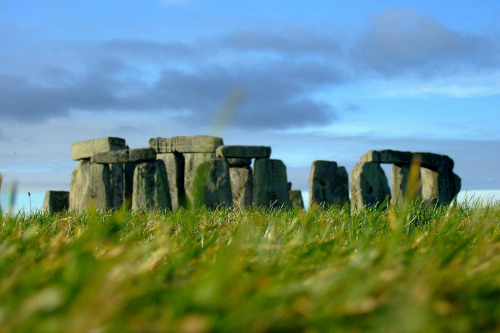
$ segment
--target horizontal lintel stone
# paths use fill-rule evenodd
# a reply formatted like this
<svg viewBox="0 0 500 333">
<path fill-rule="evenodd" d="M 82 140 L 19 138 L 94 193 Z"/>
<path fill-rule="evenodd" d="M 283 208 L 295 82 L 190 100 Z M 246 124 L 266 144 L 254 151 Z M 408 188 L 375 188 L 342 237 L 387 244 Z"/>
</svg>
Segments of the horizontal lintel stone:
<svg viewBox="0 0 500 333">
<path fill-rule="evenodd" d="M 434 169 L 436 168 L 443 167 L 453 170 L 454 166 L 454 161 L 449 156 L 432 153 L 424 152 L 417 152 L 413 154 L 415 159 L 419 158 L 418 159 L 422 167 Z"/>
<path fill-rule="evenodd" d="M 129 150 L 127 149 L 123 149 L 119 150 L 104 152 L 99 152 L 92 155 L 91 159 L 91 163 L 102 164 L 104 164 L 125 163 L 129 161 Z"/>
<path fill-rule="evenodd" d="M 148 148 L 138 148 L 136 149 L 130 149 L 129 152 L 129 162 L 140 162 L 156 160 L 156 153 L 154 149 Z"/>
<path fill-rule="evenodd" d="M 269 158 L 271 154 L 271 147 L 267 146 L 256 146 L 234 145 L 224 145 L 217 148 L 216 153 L 216 157 L 231 158 Z"/>
<path fill-rule="evenodd" d="M 360 159 L 362 163 L 363 162 L 390 163 L 388 164 L 411 164 L 413 159 L 413 153 L 405 151 L 385 150 L 371 150 L 362 155 Z"/>
<path fill-rule="evenodd" d="M 433 168 L 444 167 L 452 170 L 454 166 L 454 161 L 449 156 L 426 152 L 414 152 L 414 153 L 405 151 L 385 150 L 371 150 L 361 156 L 361 162 L 368 162 L 385 163 L 401 165 L 406 165 L 410 164 L 414 161 L 418 161 L 422 167 Z"/>
<path fill-rule="evenodd" d="M 227 160 L 229 164 L 230 167 L 248 167 L 251 165 L 252 161 L 252 159 L 248 158 L 227 158 Z"/>
<path fill-rule="evenodd" d="M 95 153 L 111 151 L 118 150 L 126 148 L 125 141 L 124 139 L 115 137 L 104 137 L 102 138 L 80 141 L 72 143 L 70 147 L 72 159 L 75 160 L 79 160 L 90 159 Z"/>
<path fill-rule="evenodd" d="M 156 153 L 153 149 L 149 148 L 139 148 L 137 149 L 126 149 L 104 152 L 95 153 L 91 158 L 91 163 L 102 164 L 110 164 L 121 163 L 136 162 L 151 161 L 156 159 Z"/>
<path fill-rule="evenodd" d="M 169 138 L 151 138 L 149 141 L 149 146 L 154 149 L 158 153 L 210 153 L 214 152 L 219 146 L 223 145 L 223 139 L 219 137 L 208 136 L 204 135 L 200 135 L 196 136 L 180 136 Z"/>
</svg>

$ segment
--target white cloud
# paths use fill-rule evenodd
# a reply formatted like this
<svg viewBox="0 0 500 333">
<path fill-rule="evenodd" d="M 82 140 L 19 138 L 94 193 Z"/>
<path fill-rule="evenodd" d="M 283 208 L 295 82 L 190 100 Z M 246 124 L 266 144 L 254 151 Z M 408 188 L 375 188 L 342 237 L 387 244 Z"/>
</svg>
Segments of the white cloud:
<svg viewBox="0 0 500 333">
<path fill-rule="evenodd" d="M 500 70 L 493 70 L 489 72 L 477 73 L 460 73 L 456 75 L 446 75 L 430 78 L 426 80 L 405 77 L 390 79 L 378 79 L 368 80 L 366 84 L 371 88 L 360 95 L 364 94 L 368 97 L 377 99 L 396 98 L 427 98 L 436 96 L 454 98 L 469 98 L 493 96 L 500 94 Z"/>
</svg>

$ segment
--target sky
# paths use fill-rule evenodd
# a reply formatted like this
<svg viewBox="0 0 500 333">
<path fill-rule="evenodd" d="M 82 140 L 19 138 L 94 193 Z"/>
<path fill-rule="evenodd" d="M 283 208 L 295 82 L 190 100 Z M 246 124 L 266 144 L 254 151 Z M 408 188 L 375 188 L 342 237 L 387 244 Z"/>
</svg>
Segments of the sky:
<svg viewBox="0 0 500 333">
<path fill-rule="evenodd" d="M 500 193 L 500 4 L 495 0 L 430 1 L 262 0 L 247 1 L 189 0 L 0 0 L 0 168 L 4 193 L 16 182 L 19 201 L 26 203 L 27 192 L 33 193 L 34 207 L 40 206 L 45 190 L 68 190 L 72 171 L 77 164 L 70 157 L 70 142 L 107 136 L 123 137 L 131 148 L 147 147 L 149 138 L 204 134 L 223 136 L 225 144 L 271 145 L 273 158 L 283 159 L 294 188 L 307 191 L 311 162 L 315 160 L 336 161 L 350 172 L 363 153 L 372 149 L 390 149 L 433 152 L 448 155 L 455 160 L 455 171 L 462 179 L 462 191 Z M 214 126 L 214 120 L 225 110 L 225 127 Z"/>
</svg>

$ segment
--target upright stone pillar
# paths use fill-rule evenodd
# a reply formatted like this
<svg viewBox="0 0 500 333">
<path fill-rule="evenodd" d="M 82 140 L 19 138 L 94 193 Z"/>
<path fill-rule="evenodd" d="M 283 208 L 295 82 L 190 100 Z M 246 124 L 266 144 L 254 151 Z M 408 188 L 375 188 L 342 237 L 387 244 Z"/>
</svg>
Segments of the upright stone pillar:
<svg viewBox="0 0 500 333">
<path fill-rule="evenodd" d="M 289 190 L 289 197 L 292 207 L 300 209 L 304 209 L 304 204 L 301 191 L 299 190 Z"/>
<path fill-rule="evenodd" d="M 224 159 L 219 159 L 191 156 L 187 156 L 192 154 L 186 155 L 186 173 L 185 177 L 186 183 L 186 195 L 189 201 L 191 207 L 206 207 L 212 209 L 219 207 L 229 207 L 232 202 L 231 186 L 229 172 L 229 163 Z M 199 154 L 193 154 L 191 155 L 201 155 Z"/>
<path fill-rule="evenodd" d="M 253 201 L 253 205 L 259 207 L 291 207 L 290 200 L 288 194 L 288 189 L 286 167 L 281 160 L 269 159 L 257 159 L 254 164 L 254 180 Z"/>
<path fill-rule="evenodd" d="M 125 192 L 124 169 L 124 163 L 117 163 L 115 164 L 111 164 L 109 165 L 111 173 L 111 194 L 112 200 L 111 198 L 113 208 L 118 208 L 123 206 L 125 197 Z"/>
<path fill-rule="evenodd" d="M 200 166 L 209 161 L 213 160 L 215 157 L 215 153 L 188 153 L 184 155 L 185 162 L 184 171 L 184 185 L 186 204 L 187 206 L 192 207 L 193 205 L 195 186 L 195 179 L 197 175 L 200 171 Z"/>
<path fill-rule="evenodd" d="M 449 204 L 459 193 L 461 186 L 461 179 L 448 168 L 444 167 L 439 167 L 435 169 L 422 168 L 422 179 L 423 191 L 422 196 L 424 201 L 431 200 L 438 200 L 439 203 Z"/>
<path fill-rule="evenodd" d="M 407 195 L 408 185 L 410 174 L 411 165 L 402 165 L 394 164 L 392 168 L 392 173 L 391 177 L 392 183 L 392 193 L 391 204 L 399 207 L 403 204 L 404 200 L 404 196 Z M 417 187 L 413 189 L 415 191 L 414 195 L 421 195 L 422 189 L 422 185 L 420 171 L 416 183 L 412 185 Z"/>
<path fill-rule="evenodd" d="M 230 167 L 229 170 L 231 187 L 232 195 L 232 202 L 234 206 L 242 210 L 252 207 L 253 199 L 253 178 L 252 171 L 249 165 L 244 167 Z"/>
<path fill-rule="evenodd" d="M 334 205 L 341 206 L 345 205 L 349 200 L 348 175 L 344 167 L 338 167 L 336 162 L 330 161 L 315 161 L 312 163 L 309 184 L 309 190 L 310 196 L 309 203 L 309 207 L 317 206 L 321 205 L 326 206 Z"/>
<path fill-rule="evenodd" d="M 123 207 L 129 210 L 132 206 L 133 189 L 134 183 L 134 174 L 136 163 L 134 162 L 128 162 L 123 164 L 123 168 L 124 195 Z"/>
<path fill-rule="evenodd" d="M 162 210 L 171 209 L 171 205 L 165 166 L 164 162 L 160 160 L 155 161 L 141 162 L 136 165 L 134 173 L 134 186 L 132 200 L 132 209 L 136 210 L 145 209 L 155 209 Z"/>
<path fill-rule="evenodd" d="M 61 212 L 68 209 L 69 205 L 69 191 L 46 191 L 43 204 L 43 212 L 52 213 L 56 213 Z"/>
<path fill-rule="evenodd" d="M 379 206 L 386 198 L 390 198 L 390 190 L 388 184 L 387 178 L 379 163 L 371 162 L 361 162 L 356 164 L 351 174 L 351 210 L 358 211 L 367 206 Z"/>
<path fill-rule="evenodd" d="M 108 165 L 102 164 L 91 164 L 91 162 L 87 160 L 80 160 L 73 172 L 70 185 L 69 206 L 70 210 L 74 210 L 78 212 L 82 212 L 92 207 L 101 210 L 106 210 L 112 206 L 110 176 L 110 171 Z"/>
<path fill-rule="evenodd" d="M 185 167 L 184 158 L 183 154 L 179 153 L 162 153 L 157 155 L 157 159 L 162 160 L 165 164 L 167 175 L 169 190 L 171 199 L 172 209 L 174 211 L 178 210 L 180 207 L 184 206 L 185 201 L 184 178 L 184 171 Z"/>
</svg>

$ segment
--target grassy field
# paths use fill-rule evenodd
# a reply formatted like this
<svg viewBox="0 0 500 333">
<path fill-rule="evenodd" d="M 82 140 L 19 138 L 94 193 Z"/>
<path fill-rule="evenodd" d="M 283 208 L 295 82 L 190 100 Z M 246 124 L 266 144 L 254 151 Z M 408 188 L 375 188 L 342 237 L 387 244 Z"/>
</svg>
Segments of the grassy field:
<svg viewBox="0 0 500 333">
<path fill-rule="evenodd" d="M 313 209 L 307 212 L 297 210 L 209 211 L 204 210 L 161 213 L 124 212 L 50 215 L 35 213 L 2 218 L 0 228 L 0 332 L 24 332 L 53 331 L 76 332 L 202 332 L 217 331 L 250 332 L 300 331 L 313 332 L 336 331 L 424 332 L 443 331 L 463 332 L 480 331 L 500 331 L 500 203 L 494 203 L 487 206 L 437 207 L 408 206 L 400 211 L 370 209 L 352 215 L 347 209 Z"/>
</svg>

